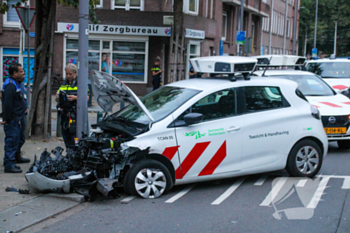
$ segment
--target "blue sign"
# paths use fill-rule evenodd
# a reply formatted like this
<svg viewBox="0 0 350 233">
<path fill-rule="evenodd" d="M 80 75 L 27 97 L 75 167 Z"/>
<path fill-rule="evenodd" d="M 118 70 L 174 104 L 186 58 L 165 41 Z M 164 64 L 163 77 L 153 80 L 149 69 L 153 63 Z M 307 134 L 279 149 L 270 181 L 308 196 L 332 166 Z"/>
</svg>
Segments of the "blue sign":
<svg viewBox="0 0 350 233">
<path fill-rule="evenodd" d="M 223 49 L 224 45 L 223 47 L 223 42 L 224 41 L 220 40 L 220 50 L 219 55 L 222 56 L 223 54 Z"/>
<path fill-rule="evenodd" d="M 317 57 L 317 48 L 313 48 L 312 51 L 312 57 Z"/>
<path fill-rule="evenodd" d="M 261 51 L 260 55 L 264 55 L 264 46 L 261 46 Z"/>
<path fill-rule="evenodd" d="M 35 37 L 35 32 L 30 32 L 29 35 L 31 37 Z"/>
<path fill-rule="evenodd" d="M 245 43 L 246 32 L 244 31 L 237 31 L 236 36 L 236 44 L 239 45 L 244 45 Z"/>
</svg>

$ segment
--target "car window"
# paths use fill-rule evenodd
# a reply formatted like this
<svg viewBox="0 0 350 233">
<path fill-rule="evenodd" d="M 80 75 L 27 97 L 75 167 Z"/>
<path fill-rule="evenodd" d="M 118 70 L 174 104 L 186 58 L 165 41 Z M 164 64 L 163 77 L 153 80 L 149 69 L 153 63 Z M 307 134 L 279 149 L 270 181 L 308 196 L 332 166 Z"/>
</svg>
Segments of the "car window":
<svg viewBox="0 0 350 233">
<path fill-rule="evenodd" d="M 195 90 L 186 88 L 170 87 L 163 87 L 141 98 L 142 102 L 156 121 L 158 121 L 162 119 L 170 114 L 187 101 L 200 92 L 199 90 Z M 116 112 L 116 116 L 120 116 L 139 123 L 147 124 L 151 121 L 144 112 L 139 108 L 133 105 L 130 105 L 120 112 Z"/>
<path fill-rule="evenodd" d="M 294 75 L 282 75 L 278 77 L 280 77 L 294 81 L 298 83 L 298 89 L 306 96 L 333 96 L 336 94 L 328 84 L 316 75 L 296 75 L 292 74 Z"/>
<path fill-rule="evenodd" d="M 282 95 L 279 87 L 254 86 L 249 86 L 244 88 L 246 100 L 246 108 L 247 112 L 253 112 L 265 110 L 276 109 L 290 106 L 289 104 Z"/>
<path fill-rule="evenodd" d="M 350 62 L 312 62 L 307 65 L 306 69 L 309 71 L 321 76 L 321 77 L 326 78 L 350 78 Z"/>
<path fill-rule="evenodd" d="M 229 89 L 221 90 L 208 95 L 197 102 L 189 108 L 177 118 L 176 122 L 178 122 L 177 126 L 185 124 L 183 118 L 186 114 L 191 113 L 199 113 L 203 114 L 203 121 L 207 121 L 219 119 L 228 117 L 236 115 L 237 111 L 236 104 L 236 91 L 233 87 Z"/>
</svg>

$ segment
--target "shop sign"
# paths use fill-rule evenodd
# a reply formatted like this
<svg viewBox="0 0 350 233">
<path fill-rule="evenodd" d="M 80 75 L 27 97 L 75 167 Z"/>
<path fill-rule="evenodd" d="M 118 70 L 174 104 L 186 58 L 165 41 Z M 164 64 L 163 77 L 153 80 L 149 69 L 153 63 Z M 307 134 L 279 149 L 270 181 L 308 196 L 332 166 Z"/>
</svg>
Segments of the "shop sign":
<svg viewBox="0 0 350 233">
<path fill-rule="evenodd" d="M 134 35 L 157 36 L 170 36 L 171 32 L 171 28 L 169 27 L 151 27 L 135 26 L 113 25 L 93 24 L 89 24 L 89 33 L 106 34 L 130 35 Z M 79 24 L 67 23 L 58 23 L 57 30 L 59 32 L 71 32 L 78 33 L 79 31 Z"/>
<path fill-rule="evenodd" d="M 188 38 L 201 39 L 205 39 L 205 31 L 197 30 L 190 29 L 186 29 L 186 32 L 185 37 Z"/>
</svg>

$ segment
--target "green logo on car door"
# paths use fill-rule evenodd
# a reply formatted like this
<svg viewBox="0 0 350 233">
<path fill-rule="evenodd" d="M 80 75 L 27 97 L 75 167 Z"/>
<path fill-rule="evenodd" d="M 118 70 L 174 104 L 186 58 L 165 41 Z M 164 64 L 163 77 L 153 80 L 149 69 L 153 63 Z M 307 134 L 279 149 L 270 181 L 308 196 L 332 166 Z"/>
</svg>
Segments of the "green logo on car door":
<svg viewBox="0 0 350 233">
<path fill-rule="evenodd" d="M 195 136 L 196 139 L 198 139 L 205 136 L 205 133 L 203 134 L 200 133 L 200 131 L 191 131 L 193 132 L 185 133 L 185 136 Z"/>
</svg>

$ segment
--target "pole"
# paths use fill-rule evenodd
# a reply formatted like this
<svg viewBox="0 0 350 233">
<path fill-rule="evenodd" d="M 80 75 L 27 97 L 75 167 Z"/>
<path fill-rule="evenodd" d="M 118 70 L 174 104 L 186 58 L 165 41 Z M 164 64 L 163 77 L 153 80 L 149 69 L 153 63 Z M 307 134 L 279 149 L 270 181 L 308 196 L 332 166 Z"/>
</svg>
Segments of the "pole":
<svg viewBox="0 0 350 233">
<path fill-rule="evenodd" d="M 334 57 L 336 57 L 336 49 L 337 35 L 337 21 L 335 21 L 335 29 L 334 44 Z"/>
<path fill-rule="evenodd" d="M 314 48 L 316 48 L 316 42 L 317 28 L 317 22 L 318 8 L 318 0 L 316 0 L 316 7 L 315 20 L 315 24 L 314 39 Z"/>
<path fill-rule="evenodd" d="M 285 9 L 285 18 L 284 33 L 283 49 L 283 54 L 286 54 L 286 43 L 287 27 L 288 11 L 288 0 L 286 0 L 285 3 L 286 4 Z"/>
<path fill-rule="evenodd" d="M 87 126 L 88 114 L 87 107 L 88 85 L 88 32 L 89 2 L 85 0 L 79 0 L 79 26 L 78 57 L 78 82 L 77 87 L 78 85 L 77 100 L 77 117 L 76 121 L 77 129 L 77 137 L 81 138 L 83 133 L 87 133 Z"/>
<path fill-rule="evenodd" d="M 298 4 L 299 0 L 295 0 L 294 12 L 293 33 L 293 55 L 294 55 L 298 54 L 296 52 L 295 46 L 296 48 L 296 30 L 297 18 Z"/>
<path fill-rule="evenodd" d="M 244 0 L 241 0 L 241 11 L 240 18 L 241 16 L 240 25 L 240 31 L 243 31 L 243 22 L 244 6 Z M 240 45 L 240 50 L 239 52 L 241 57 L 242 55 L 243 45 Z"/>
<path fill-rule="evenodd" d="M 271 13 L 270 24 L 270 28 L 269 43 L 269 53 L 267 54 L 272 54 L 271 44 L 272 38 L 272 28 L 273 22 L 274 12 L 273 14 L 274 10 L 274 0 L 272 0 L 271 3 Z"/>
<path fill-rule="evenodd" d="M 31 103 L 31 94 L 30 77 L 30 8 L 29 4 L 26 5 L 27 9 L 26 14 L 28 24 L 27 33 L 27 68 L 27 78 L 28 76 L 27 85 L 27 99 L 28 103 Z M 30 109 L 30 104 L 28 106 Z"/>
<path fill-rule="evenodd" d="M 306 56 L 307 44 L 307 30 L 305 33 L 305 38 L 304 51 L 304 56 Z"/>
</svg>

